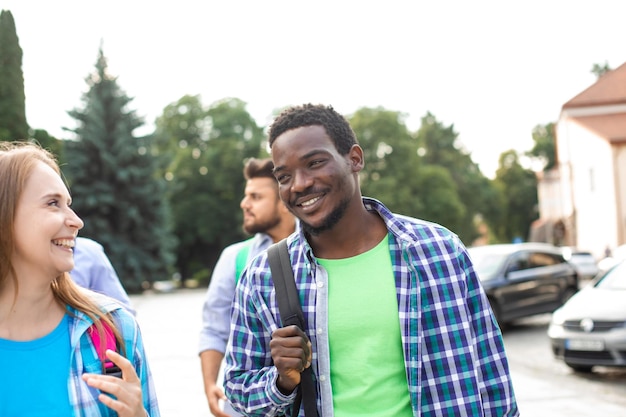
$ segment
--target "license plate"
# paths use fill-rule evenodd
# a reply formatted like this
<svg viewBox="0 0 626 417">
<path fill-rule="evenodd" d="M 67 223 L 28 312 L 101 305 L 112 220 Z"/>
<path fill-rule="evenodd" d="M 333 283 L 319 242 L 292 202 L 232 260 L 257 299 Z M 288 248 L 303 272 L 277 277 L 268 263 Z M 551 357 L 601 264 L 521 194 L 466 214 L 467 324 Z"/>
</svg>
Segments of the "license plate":
<svg viewBox="0 0 626 417">
<path fill-rule="evenodd" d="M 601 351 L 604 349 L 604 345 L 603 341 L 597 340 L 587 340 L 569 339 L 565 341 L 565 345 L 566 349 L 570 350 L 595 351 Z"/>
</svg>

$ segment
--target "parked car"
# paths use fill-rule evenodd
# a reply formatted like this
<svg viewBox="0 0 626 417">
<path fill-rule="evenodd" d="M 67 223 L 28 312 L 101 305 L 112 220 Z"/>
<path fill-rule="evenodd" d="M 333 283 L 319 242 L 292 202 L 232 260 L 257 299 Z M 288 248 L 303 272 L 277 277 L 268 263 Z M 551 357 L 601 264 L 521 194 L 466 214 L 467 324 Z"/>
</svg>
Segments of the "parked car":
<svg viewBox="0 0 626 417">
<path fill-rule="evenodd" d="M 594 278 L 599 272 L 598 264 L 595 258 L 591 252 L 579 250 L 569 247 L 563 247 L 562 250 L 564 258 L 574 266 L 578 273 L 579 279 L 588 280 Z"/>
<path fill-rule="evenodd" d="M 613 250 L 611 252 L 608 256 L 598 262 L 598 266 L 601 273 L 609 270 L 615 265 L 621 261 L 626 260 L 626 243 L 617 247 Z"/>
<path fill-rule="evenodd" d="M 473 247 L 468 249 L 476 272 L 484 288 L 498 323 L 502 326 L 513 320 L 538 314 L 550 313 L 565 303 L 578 289 L 578 276 L 574 267 L 565 260 L 560 249 L 550 244 L 532 243 L 520 243 L 518 244 L 502 244 Z"/>
<path fill-rule="evenodd" d="M 570 368 L 580 372 L 591 372 L 593 366 L 613 366 L 626 367 L 626 261 L 622 261 L 607 272 L 599 276 L 589 285 L 585 287 L 554 313 L 548 330 L 548 334 L 555 357 L 564 361 Z"/>
</svg>

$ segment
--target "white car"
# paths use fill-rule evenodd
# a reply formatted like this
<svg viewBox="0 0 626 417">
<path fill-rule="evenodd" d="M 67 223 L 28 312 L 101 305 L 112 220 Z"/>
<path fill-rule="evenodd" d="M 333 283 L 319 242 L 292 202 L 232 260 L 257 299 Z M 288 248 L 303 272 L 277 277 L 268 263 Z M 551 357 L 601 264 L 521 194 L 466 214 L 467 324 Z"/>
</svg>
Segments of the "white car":
<svg viewBox="0 0 626 417">
<path fill-rule="evenodd" d="M 598 262 L 598 266 L 601 272 L 607 271 L 616 264 L 620 261 L 626 260 L 626 244 L 619 246 L 613 250 L 611 254 Z"/>
<path fill-rule="evenodd" d="M 591 252 L 578 250 L 570 247 L 564 247 L 562 250 L 564 258 L 575 267 L 576 270 L 580 279 L 584 280 L 588 280 L 596 276 L 599 271 L 598 264 L 595 258 Z"/>
<path fill-rule="evenodd" d="M 561 359 L 572 369 L 579 372 L 591 372 L 593 366 L 607 366 L 626 367 L 626 261 L 622 261 L 604 274 L 597 277 L 553 313 L 548 332 L 553 352 L 556 358 Z"/>
</svg>

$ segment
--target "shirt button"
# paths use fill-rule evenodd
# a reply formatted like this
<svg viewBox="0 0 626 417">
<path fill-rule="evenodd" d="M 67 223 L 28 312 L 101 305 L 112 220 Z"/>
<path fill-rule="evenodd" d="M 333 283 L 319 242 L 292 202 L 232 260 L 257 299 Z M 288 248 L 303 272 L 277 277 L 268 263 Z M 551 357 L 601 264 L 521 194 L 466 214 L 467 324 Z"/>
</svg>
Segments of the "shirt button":
<svg viewBox="0 0 626 417">
<path fill-rule="evenodd" d="M 317 334 L 321 334 L 323 333 L 323 329 L 322 328 L 318 328 L 317 330 Z"/>
<path fill-rule="evenodd" d="M 317 286 L 318 288 L 322 288 L 324 285 L 324 283 L 322 282 L 317 282 Z"/>
<path fill-rule="evenodd" d="M 327 380 L 326 379 L 325 375 L 321 375 L 319 379 L 322 383 L 323 382 Z"/>
</svg>

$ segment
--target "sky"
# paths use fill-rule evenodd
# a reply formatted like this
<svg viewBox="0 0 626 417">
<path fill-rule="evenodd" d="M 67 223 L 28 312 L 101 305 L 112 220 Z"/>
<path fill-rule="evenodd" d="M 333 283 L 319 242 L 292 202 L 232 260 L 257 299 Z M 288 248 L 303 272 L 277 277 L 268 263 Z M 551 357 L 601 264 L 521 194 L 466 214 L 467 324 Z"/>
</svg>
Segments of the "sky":
<svg viewBox="0 0 626 417">
<path fill-rule="evenodd" d="M 626 2 L 619 0 L 529 0 L 521 2 L 486 0 L 377 1 L 365 0 L 269 1 L 252 0 L 102 1 L 82 0 L 0 0 L 0 9 L 12 11 L 23 56 L 27 122 L 33 128 L 44 129 L 58 138 L 70 137 L 63 129 L 76 127 L 66 112 L 82 106 L 81 97 L 88 87 L 84 79 L 93 71 L 101 44 L 108 62 L 109 70 L 132 100 L 130 106 L 146 123 L 139 133 L 149 133 L 165 107 L 186 95 L 199 95 L 206 106 L 226 98 L 238 98 L 247 103 L 247 109 L 261 127 L 270 124 L 275 109 L 311 102 L 331 105 L 347 117 L 362 107 L 379 107 L 404 113 L 407 126 L 415 132 L 428 111 L 446 126 L 453 125 L 459 142 L 487 176 L 493 178 L 501 152 L 513 149 L 523 153 L 533 148 L 532 131 L 535 126 L 558 121 L 562 105 L 594 83 L 593 64 L 606 64 L 613 69 L 626 62 L 626 24 Z"/>
</svg>

